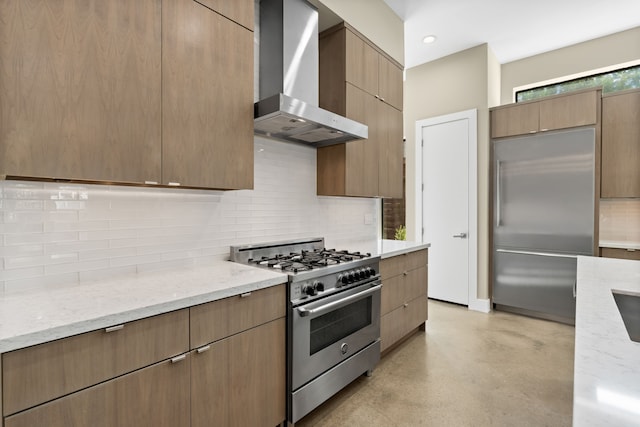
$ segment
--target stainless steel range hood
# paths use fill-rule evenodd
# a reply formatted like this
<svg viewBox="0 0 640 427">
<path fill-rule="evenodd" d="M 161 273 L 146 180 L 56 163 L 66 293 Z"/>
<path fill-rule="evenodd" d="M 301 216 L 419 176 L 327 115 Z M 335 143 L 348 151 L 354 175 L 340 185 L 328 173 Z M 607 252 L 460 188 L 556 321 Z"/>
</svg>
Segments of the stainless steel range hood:
<svg viewBox="0 0 640 427">
<path fill-rule="evenodd" d="M 259 102 L 254 104 L 254 133 L 275 139 L 301 143 L 319 147 L 346 142 L 352 140 L 368 138 L 368 126 L 318 107 L 319 64 L 318 31 L 318 10 L 305 0 L 260 0 Z"/>
</svg>

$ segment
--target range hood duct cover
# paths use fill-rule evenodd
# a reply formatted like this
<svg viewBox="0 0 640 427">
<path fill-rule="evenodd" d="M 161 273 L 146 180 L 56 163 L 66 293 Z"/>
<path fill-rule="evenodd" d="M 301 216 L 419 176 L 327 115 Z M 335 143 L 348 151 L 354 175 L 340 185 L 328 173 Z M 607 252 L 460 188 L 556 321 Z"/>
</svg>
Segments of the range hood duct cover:
<svg viewBox="0 0 640 427">
<path fill-rule="evenodd" d="M 306 144 L 319 147 L 360 139 L 368 138 L 368 126 L 318 107 L 319 63 L 318 30 L 318 10 L 305 0 L 260 0 L 259 102 L 254 104 L 254 133 L 275 139 Z"/>
</svg>

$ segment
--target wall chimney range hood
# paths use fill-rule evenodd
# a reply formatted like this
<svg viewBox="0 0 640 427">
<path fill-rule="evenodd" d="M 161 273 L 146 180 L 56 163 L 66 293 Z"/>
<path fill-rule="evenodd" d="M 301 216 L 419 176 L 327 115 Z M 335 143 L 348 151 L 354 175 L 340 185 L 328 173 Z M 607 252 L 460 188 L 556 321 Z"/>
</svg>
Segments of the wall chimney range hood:
<svg viewBox="0 0 640 427">
<path fill-rule="evenodd" d="M 368 126 L 318 107 L 319 63 L 318 30 L 318 10 L 305 0 L 260 0 L 259 101 L 254 104 L 254 133 L 274 139 L 307 144 L 316 147 L 321 147 L 359 139 L 368 139 Z"/>
</svg>

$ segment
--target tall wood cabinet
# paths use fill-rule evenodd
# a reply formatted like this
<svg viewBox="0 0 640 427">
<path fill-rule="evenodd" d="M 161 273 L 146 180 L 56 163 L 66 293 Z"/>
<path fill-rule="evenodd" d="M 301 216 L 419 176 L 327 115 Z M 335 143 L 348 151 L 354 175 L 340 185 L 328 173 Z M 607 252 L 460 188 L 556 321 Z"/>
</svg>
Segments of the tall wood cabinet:
<svg viewBox="0 0 640 427">
<path fill-rule="evenodd" d="M 370 128 L 368 139 L 318 149 L 318 194 L 327 195 L 382 197 L 402 197 L 402 165 L 403 161 L 402 118 L 402 66 L 396 62 L 345 22 L 323 32 L 320 36 L 320 107 L 324 108 L 365 124 Z"/>
<path fill-rule="evenodd" d="M 605 198 L 626 197 L 640 197 L 640 90 L 627 91 L 614 93 L 604 96 L 602 100 L 602 144 L 601 197 Z"/>
<path fill-rule="evenodd" d="M 204 188 L 235 189 L 253 188 L 253 1 L 191 0 L 37 0 L 33 1 L 7 0 L 0 3 L 0 125 L 0 177 L 57 179 L 138 184 L 179 185 Z"/>
<path fill-rule="evenodd" d="M 380 268 L 383 284 L 381 299 L 381 350 L 385 352 L 403 339 L 427 320 L 427 293 L 428 289 L 427 274 L 428 250 L 424 249 L 387 258 L 381 260 Z"/>
</svg>

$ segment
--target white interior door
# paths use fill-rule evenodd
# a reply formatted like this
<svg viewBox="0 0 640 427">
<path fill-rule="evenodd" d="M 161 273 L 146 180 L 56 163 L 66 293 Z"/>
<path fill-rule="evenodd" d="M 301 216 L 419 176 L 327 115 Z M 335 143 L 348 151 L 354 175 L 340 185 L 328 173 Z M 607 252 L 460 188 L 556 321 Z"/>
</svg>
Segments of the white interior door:
<svg viewBox="0 0 640 427">
<path fill-rule="evenodd" d="M 423 224 L 424 232 L 422 241 L 432 243 L 429 252 L 428 281 L 428 297 L 460 304 L 469 305 L 470 269 L 470 234 L 475 231 L 470 225 L 469 185 L 470 181 L 470 121 L 467 117 L 457 118 L 443 120 L 422 126 L 422 174 L 424 187 L 422 200 Z"/>
</svg>

